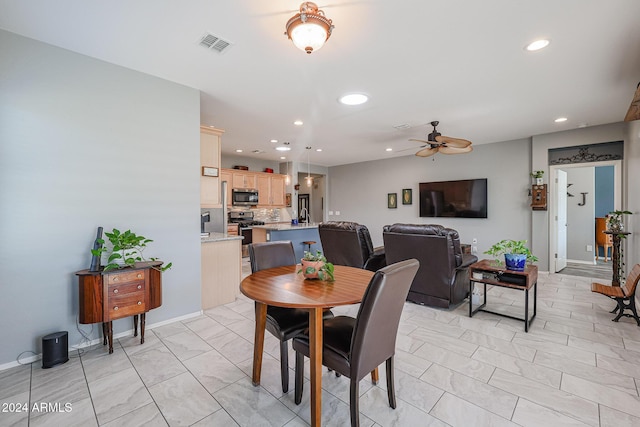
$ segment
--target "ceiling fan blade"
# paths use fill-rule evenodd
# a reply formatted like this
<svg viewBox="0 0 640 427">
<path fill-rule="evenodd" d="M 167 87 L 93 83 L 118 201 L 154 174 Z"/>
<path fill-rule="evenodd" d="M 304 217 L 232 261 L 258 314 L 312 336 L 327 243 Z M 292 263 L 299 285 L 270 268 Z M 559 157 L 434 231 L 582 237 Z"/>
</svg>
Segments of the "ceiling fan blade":
<svg viewBox="0 0 640 427">
<path fill-rule="evenodd" d="M 432 147 L 427 147 L 417 152 L 415 155 L 421 157 L 429 157 L 437 153 L 439 149 L 439 147 L 431 148 Z"/>
<path fill-rule="evenodd" d="M 420 142 L 418 143 L 428 144 L 432 144 L 432 142 L 430 141 L 418 139 L 409 139 L 409 141 Z"/>
<path fill-rule="evenodd" d="M 627 121 L 640 120 L 640 83 L 639 83 L 634 96 L 624 120 Z"/>
<path fill-rule="evenodd" d="M 469 141 L 464 139 L 456 138 L 445 136 L 438 136 L 434 139 L 438 142 L 447 144 L 447 146 L 455 148 L 464 148 L 470 146 L 472 143 Z"/>
<path fill-rule="evenodd" d="M 449 146 L 443 146 L 439 147 L 439 151 L 444 154 L 462 154 L 470 152 L 474 149 L 470 145 L 464 148 L 457 148 Z"/>
</svg>

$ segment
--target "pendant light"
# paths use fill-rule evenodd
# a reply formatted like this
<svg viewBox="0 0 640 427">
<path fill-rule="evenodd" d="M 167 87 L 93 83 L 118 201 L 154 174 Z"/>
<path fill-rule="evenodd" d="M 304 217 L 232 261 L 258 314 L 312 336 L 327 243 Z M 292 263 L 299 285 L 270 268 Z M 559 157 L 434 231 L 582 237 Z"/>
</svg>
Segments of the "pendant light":
<svg viewBox="0 0 640 427">
<path fill-rule="evenodd" d="M 313 180 L 311 176 L 310 175 L 310 151 L 312 147 L 311 146 L 307 146 L 306 149 L 307 149 L 307 153 L 308 167 L 306 181 L 308 187 L 311 187 Z"/>
<path fill-rule="evenodd" d="M 300 6 L 300 12 L 287 21 L 285 35 L 293 42 L 295 46 L 309 54 L 320 49 L 331 35 L 332 31 L 334 27 L 331 19 L 326 18 L 324 13 L 314 2 L 303 2 Z"/>
<path fill-rule="evenodd" d="M 290 185 L 291 179 L 290 180 L 289 169 L 289 163 L 287 160 L 286 164 L 287 170 L 285 180 L 285 185 Z"/>
</svg>

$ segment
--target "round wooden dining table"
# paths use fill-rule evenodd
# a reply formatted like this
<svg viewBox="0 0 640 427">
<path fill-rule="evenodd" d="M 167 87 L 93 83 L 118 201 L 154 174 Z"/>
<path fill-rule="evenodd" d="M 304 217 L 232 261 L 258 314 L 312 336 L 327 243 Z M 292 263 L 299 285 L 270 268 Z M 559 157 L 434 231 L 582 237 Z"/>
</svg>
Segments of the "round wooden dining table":
<svg viewBox="0 0 640 427">
<path fill-rule="evenodd" d="M 309 324 L 311 383 L 311 426 L 321 426 L 322 353 L 323 343 L 322 330 L 323 310 L 335 306 L 354 304 L 361 302 L 365 291 L 374 273 L 363 269 L 336 265 L 334 273 L 335 281 L 331 282 L 305 279 L 302 274 L 298 274 L 299 264 L 262 270 L 254 273 L 242 280 L 240 290 L 247 297 L 256 301 L 255 312 L 256 323 L 255 332 L 252 382 L 257 387 L 260 383 L 261 369 L 266 321 L 267 305 L 304 309 L 309 310 Z"/>
</svg>

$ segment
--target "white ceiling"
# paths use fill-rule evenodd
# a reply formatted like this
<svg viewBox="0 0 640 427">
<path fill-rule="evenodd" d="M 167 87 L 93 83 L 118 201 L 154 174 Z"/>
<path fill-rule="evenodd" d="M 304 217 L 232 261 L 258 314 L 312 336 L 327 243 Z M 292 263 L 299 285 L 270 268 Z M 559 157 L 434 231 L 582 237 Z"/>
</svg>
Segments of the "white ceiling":
<svg viewBox="0 0 640 427">
<path fill-rule="evenodd" d="M 325 47 L 310 56 L 295 48 L 283 33 L 286 21 L 298 10 L 300 0 L 136 0 L 89 2 L 82 0 L 0 0 L 0 28 L 201 90 L 201 123 L 227 130 L 223 138 L 223 153 L 234 153 L 238 147 L 247 155 L 276 161 L 280 155 L 269 140 L 289 141 L 293 148 L 287 159 L 306 161 L 305 145 L 324 149 L 311 154 L 311 163 L 329 166 L 410 154 L 419 147 L 408 138 L 426 138 L 431 120 L 440 120 L 439 131 L 444 135 L 468 139 L 478 144 L 518 139 L 551 132 L 622 121 L 640 79 L 640 0 L 331 0 L 317 3 L 336 27 Z M 233 43 L 222 55 L 197 45 L 207 31 Z M 336 99 L 346 92 L 365 92 L 371 101 L 362 106 L 350 107 L 339 104 Z M 549 48 L 532 54 L 522 49 L 527 43 L 543 36 L 552 39 Z M 564 124 L 553 123 L 560 115 L 569 118 Z M 398 131 L 394 126 L 408 124 L 412 128 Z M 305 122 L 301 128 L 292 124 L 297 118 Z M 251 154 L 251 150 L 264 150 L 261 154 Z"/>
</svg>

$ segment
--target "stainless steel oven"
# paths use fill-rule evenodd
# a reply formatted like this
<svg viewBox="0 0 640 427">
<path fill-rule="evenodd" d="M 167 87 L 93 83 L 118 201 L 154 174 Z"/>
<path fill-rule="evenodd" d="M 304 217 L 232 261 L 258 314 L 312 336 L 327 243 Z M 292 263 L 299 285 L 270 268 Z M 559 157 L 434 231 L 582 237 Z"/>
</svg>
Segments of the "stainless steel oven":
<svg viewBox="0 0 640 427">
<path fill-rule="evenodd" d="M 237 206 L 252 206 L 258 204 L 258 189 L 240 188 L 232 188 L 232 205 Z"/>
</svg>

